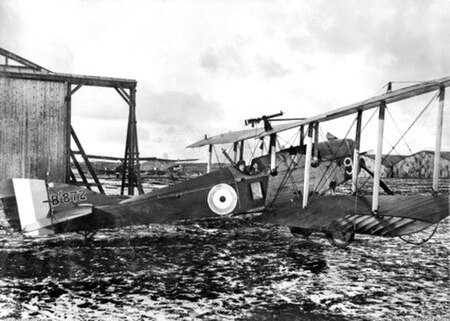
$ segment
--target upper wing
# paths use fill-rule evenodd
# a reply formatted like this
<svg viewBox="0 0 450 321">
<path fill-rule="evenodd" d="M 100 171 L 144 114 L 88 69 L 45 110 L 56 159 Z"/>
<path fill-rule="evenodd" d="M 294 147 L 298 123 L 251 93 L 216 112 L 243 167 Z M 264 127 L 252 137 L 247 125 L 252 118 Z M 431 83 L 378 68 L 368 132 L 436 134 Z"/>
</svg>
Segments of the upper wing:
<svg viewBox="0 0 450 321">
<path fill-rule="evenodd" d="M 276 126 L 273 126 L 272 130 L 262 133 L 262 137 L 305 125 L 312 123 L 328 121 L 362 111 L 378 107 L 383 100 L 387 104 L 413 97 L 437 90 L 441 87 L 446 87 L 450 86 L 450 77 L 445 77 L 443 78 L 424 82 L 388 92 L 359 102 L 308 118 L 304 120 L 298 121 Z"/>
<path fill-rule="evenodd" d="M 274 126 L 272 130 L 266 131 L 262 128 L 255 128 L 230 132 L 210 137 L 196 142 L 186 147 L 189 148 L 200 147 L 207 145 L 233 143 L 252 138 L 264 137 L 273 134 L 313 123 L 328 121 L 362 111 L 378 107 L 383 100 L 386 104 L 391 103 L 437 90 L 441 87 L 445 87 L 450 86 L 450 77 L 443 78 L 427 81 L 395 90 L 346 106 L 302 120 Z"/>
<path fill-rule="evenodd" d="M 249 129 L 236 131 L 232 131 L 200 140 L 186 147 L 191 148 L 200 147 L 208 145 L 223 144 L 232 143 L 257 137 L 264 133 L 264 128 L 253 128 Z"/>
</svg>

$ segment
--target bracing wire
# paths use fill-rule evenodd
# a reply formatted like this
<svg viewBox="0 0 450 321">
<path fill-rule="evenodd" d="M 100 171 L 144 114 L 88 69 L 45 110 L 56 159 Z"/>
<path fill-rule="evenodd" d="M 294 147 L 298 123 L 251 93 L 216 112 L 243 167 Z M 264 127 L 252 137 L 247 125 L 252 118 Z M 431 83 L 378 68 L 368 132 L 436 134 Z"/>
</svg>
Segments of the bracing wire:
<svg viewBox="0 0 450 321">
<path fill-rule="evenodd" d="M 346 133 L 346 134 L 342 140 L 341 144 L 339 146 L 333 154 L 332 157 L 333 160 L 336 156 L 336 154 L 340 149 L 343 145 L 350 132 L 355 124 L 357 119 L 357 117 L 355 117 L 355 118 Z M 319 181 L 317 185 L 316 183 L 316 187 L 320 185 L 324 179 L 327 174 L 327 173 L 331 167 L 332 163 L 330 162 Z M 333 170 L 329 173 L 325 180 L 326 181 L 334 174 L 338 167 L 339 166 L 335 166 Z"/>
<path fill-rule="evenodd" d="M 362 128 L 361 132 L 365 131 L 364 130 L 368 125 L 372 119 L 375 115 L 377 111 L 377 109 L 375 108 L 373 113 L 372 114 L 366 122 Z"/>
<path fill-rule="evenodd" d="M 292 165 L 296 166 L 297 163 L 292 158 L 290 164 L 287 164 L 287 162 L 286 158 L 282 157 L 280 153 L 280 157 L 282 160 L 287 166 L 287 168 L 283 177 L 281 181 L 269 206 L 269 208 L 272 207 L 272 206 L 278 197 L 281 190 L 286 184 L 288 177 L 291 181 L 292 186 L 293 185 L 295 193 L 296 193 L 297 197 L 301 197 L 298 190 L 294 179 L 291 174 L 293 170 L 291 170 Z"/>
<path fill-rule="evenodd" d="M 386 108 L 390 117 L 394 124 L 396 128 L 400 135 L 402 134 L 402 133 L 394 118 L 390 112 L 391 111 L 387 108 Z M 407 147 L 410 153 L 412 154 L 412 151 L 409 145 L 406 140 L 407 139 L 403 139 L 405 144 Z M 396 147 L 396 146 L 397 145 L 393 146 Z M 403 135 L 402 138 L 404 137 Z"/>
<path fill-rule="evenodd" d="M 415 124 L 422 116 L 429 107 L 437 98 L 439 94 L 440 93 L 436 93 L 425 106 L 421 111 L 419 114 L 413 121 L 407 129 L 402 135 L 399 139 L 394 145 L 387 155 L 384 157 L 386 157 L 392 153 L 392 152 L 399 143 Z M 410 152 L 412 153 L 411 149 Z"/>
<path fill-rule="evenodd" d="M 222 168 L 222 162 L 220 160 L 217 152 L 216 147 L 217 146 L 213 145 L 214 155 L 215 153 L 216 159 L 220 169 Z"/>
<path fill-rule="evenodd" d="M 257 143 L 256 143 L 251 154 L 250 160 L 252 160 L 253 159 L 259 144 Z M 251 147 L 249 142 L 248 141 L 247 139 L 246 143 L 247 147 L 251 150 Z"/>
<path fill-rule="evenodd" d="M 428 102 L 418 115 L 409 126 L 403 134 L 397 141 L 394 145 L 393 145 L 388 142 L 391 146 L 391 148 L 389 152 L 383 157 L 383 161 L 394 151 L 397 145 L 401 142 L 404 137 L 411 129 L 424 114 L 425 112 L 432 104 L 437 98 L 439 94 L 437 92 Z M 371 177 L 367 177 L 360 187 L 358 188 L 361 189 L 366 185 L 370 178 Z M 367 122 L 366 125 L 368 124 Z"/>
<path fill-rule="evenodd" d="M 288 139 L 290 140 L 285 140 L 285 139 L 279 136 L 277 136 L 278 140 L 276 141 L 280 140 L 284 140 L 282 141 L 286 144 L 283 146 L 287 146 L 292 145 L 292 144 L 295 140 L 295 137 L 296 139 L 298 133 L 296 132 Z M 281 146 L 281 144 L 279 144 L 279 147 L 280 149 L 285 148 Z"/>
</svg>

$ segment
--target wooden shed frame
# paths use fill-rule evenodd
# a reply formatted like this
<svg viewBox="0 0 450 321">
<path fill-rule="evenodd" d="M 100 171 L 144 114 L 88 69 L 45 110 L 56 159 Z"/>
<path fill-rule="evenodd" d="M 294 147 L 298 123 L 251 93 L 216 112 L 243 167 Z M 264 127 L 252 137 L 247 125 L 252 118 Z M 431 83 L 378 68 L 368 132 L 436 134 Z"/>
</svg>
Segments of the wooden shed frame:
<svg viewBox="0 0 450 321">
<path fill-rule="evenodd" d="M 139 193 L 143 194 L 142 184 L 140 175 L 139 154 L 136 120 L 136 93 L 137 81 L 132 79 L 127 79 L 59 73 L 52 72 L 26 59 L 4 49 L 0 48 L 0 57 L 4 57 L 4 64 L 0 64 L 0 77 L 5 78 L 23 79 L 62 82 L 67 83 L 67 92 L 65 98 L 67 109 L 67 124 L 69 129 L 66 133 L 67 153 L 67 183 L 78 183 L 70 167 L 70 160 L 72 160 L 79 171 L 84 184 L 89 190 L 92 185 L 96 186 L 102 194 L 104 192 L 103 187 L 95 174 L 87 156 L 82 147 L 71 125 L 71 111 L 72 97 L 81 87 L 86 86 L 113 88 L 119 94 L 129 107 L 125 149 L 122 170 L 121 195 L 123 195 L 127 186 L 129 195 L 134 195 L 134 188 L 137 188 Z M 89 184 L 75 156 L 76 154 L 80 154 L 84 160 L 96 184 Z M 79 151 L 71 150 L 71 139 L 73 139 Z"/>
</svg>

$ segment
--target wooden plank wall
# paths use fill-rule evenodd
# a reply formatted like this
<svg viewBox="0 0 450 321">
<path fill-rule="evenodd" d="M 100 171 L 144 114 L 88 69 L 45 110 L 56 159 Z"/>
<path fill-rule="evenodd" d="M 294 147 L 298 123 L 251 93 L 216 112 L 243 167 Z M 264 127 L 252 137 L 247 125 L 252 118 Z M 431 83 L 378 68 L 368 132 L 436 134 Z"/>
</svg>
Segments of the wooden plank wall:
<svg viewBox="0 0 450 321">
<path fill-rule="evenodd" d="M 68 84 L 61 82 L 5 78 L 0 78 L 0 179 L 15 177 L 23 177 L 44 179 L 48 171 L 50 181 L 66 182 L 68 165 L 66 156 L 69 147 L 66 140 L 68 131 L 68 108 L 65 98 Z"/>
</svg>

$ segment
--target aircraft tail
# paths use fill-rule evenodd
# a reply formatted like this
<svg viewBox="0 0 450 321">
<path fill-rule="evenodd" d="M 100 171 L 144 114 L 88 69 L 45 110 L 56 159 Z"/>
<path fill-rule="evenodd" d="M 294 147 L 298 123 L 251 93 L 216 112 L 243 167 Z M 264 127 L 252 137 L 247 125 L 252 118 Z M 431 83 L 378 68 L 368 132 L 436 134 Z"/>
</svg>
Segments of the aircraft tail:
<svg viewBox="0 0 450 321">
<path fill-rule="evenodd" d="M 33 179 L 13 178 L 13 184 L 14 192 L 16 199 L 17 207 L 22 231 L 30 233 L 33 235 L 43 234 L 36 229 L 32 227 L 37 222 L 46 219 L 50 216 L 51 208 L 48 200 L 47 187 L 45 181 L 41 180 Z"/>
<path fill-rule="evenodd" d="M 74 204 L 72 201 L 57 208 L 54 208 L 54 204 L 50 202 L 49 189 L 45 181 L 36 179 L 12 179 L 12 183 L 15 196 L 21 231 L 28 235 L 33 236 L 44 234 L 54 234 L 52 226 L 75 218 L 91 214 L 93 209 L 92 204 Z M 64 192 L 64 199 L 68 195 L 74 195 L 75 192 L 70 193 Z"/>
</svg>

